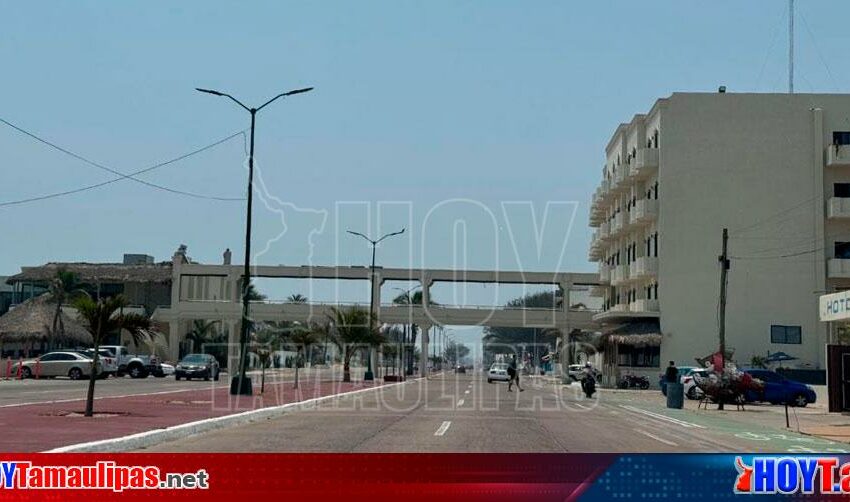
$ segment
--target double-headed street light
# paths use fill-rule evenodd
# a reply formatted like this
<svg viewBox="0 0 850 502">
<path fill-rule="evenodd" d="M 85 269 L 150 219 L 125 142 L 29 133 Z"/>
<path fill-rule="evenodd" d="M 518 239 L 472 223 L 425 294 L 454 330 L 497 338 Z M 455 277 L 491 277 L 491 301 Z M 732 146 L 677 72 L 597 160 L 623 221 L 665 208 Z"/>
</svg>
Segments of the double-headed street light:
<svg viewBox="0 0 850 502">
<path fill-rule="evenodd" d="M 230 394 L 237 394 L 252 395 L 251 380 L 246 374 L 248 336 L 250 328 L 249 305 L 251 279 L 250 270 L 250 260 L 252 212 L 254 142 L 255 122 L 256 114 L 277 99 L 311 91 L 312 87 L 288 91 L 277 95 L 256 108 L 250 108 L 229 94 L 207 89 L 196 88 L 197 91 L 217 96 L 228 98 L 250 113 L 251 119 L 251 127 L 247 203 L 244 270 L 242 289 L 242 313 L 240 333 L 240 349 L 238 373 L 234 375 L 231 381 Z"/>
<path fill-rule="evenodd" d="M 370 305 L 369 327 L 370 335 L 374 329 L 374 322 L 376 305 L 375 304 L 375 278 L 376 256 L 376 247 L 378 243 L 390 237 L 403 234 L 406 228 L 402 228 L 400 231 L 389 233 L 384 235 L 378 239 L 374 240 L 361 233 L 350 230 L 347 230 L 347 233 L 362 237 L 371 244 L 372 248 L 371 268 L 370 266 L 371 278 Z M 371 351 L 367 360 L 368 365 L 366 374 L 364 376 L 364 380 L 374 380 L 374 374 L 372 370 Z"/>
</svg>

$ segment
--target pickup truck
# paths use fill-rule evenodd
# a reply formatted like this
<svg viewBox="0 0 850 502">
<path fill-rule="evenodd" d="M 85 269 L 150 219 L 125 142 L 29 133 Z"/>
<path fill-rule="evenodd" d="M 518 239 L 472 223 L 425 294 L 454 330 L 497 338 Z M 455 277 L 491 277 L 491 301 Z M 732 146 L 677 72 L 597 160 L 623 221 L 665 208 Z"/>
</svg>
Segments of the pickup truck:
<svg viewBox="0 0 850 502">
<path fill-rule="evenodd" d="M 116 376 L 121 377 L 128 373 L 133 378 L 145 378 L 151 375 L 160 378 L 165 376 L 159 360 L 154 356 L 130 354 L 128 350 L 125 346 L 119 346 L 103 345 L 99 348 L 107 350 L 118 360 L 118 366 Z"/>
</svg>

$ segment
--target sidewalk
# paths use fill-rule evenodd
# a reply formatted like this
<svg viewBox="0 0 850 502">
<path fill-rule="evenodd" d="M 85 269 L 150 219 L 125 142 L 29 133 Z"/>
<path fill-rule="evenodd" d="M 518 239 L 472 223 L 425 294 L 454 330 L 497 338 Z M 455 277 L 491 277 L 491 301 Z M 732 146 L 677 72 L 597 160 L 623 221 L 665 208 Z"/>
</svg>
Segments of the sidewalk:
<svg viewBox="0 0 850 502">
<path fill-rule="evenodd" d="M 383 385 L 379 382 L 345 382 L 326 380 L 303 380 L 298 390 L 293 389 L 291 381 L 282 382 L 270 380 L 268 376 L 264 395 L 244 396 L 230 396 L 228 385 L 214 387 L 209 383 L 203 383 L 198 389 L 159 394 L 99 398 L 94 402 L 95 417 L 83 417 L 85 401 L 81 399 L 67 402 L 23 405 L 0 410 L 0 452 L 36 452 L 73 444 L 112 438 L 250 410 L 285 404 Z M 259 382 L 255 381 L 255 393 L 259 393 Z"/>
</svg>

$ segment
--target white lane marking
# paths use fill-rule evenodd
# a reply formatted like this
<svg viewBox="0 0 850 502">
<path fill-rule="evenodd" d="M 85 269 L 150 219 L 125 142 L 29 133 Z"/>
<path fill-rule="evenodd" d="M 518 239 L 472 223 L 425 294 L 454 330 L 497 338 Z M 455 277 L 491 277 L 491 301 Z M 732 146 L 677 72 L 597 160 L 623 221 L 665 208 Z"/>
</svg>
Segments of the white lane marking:
<svg viewBox="0 0 850 502">
<path fill-rule="evenodd" d="M 672 423 L 688 428 L 699 428 L 704 429 L 705 427 L 701 425 L 689 422 L 664 415 L 652 412 L 631 406 L 627 405 L 618 405 L 622 408 L 633 412 L 638 413 L 660 420 Z"/>
<path fill-rule="evenodd" d="M 465 394 L 469 394 L 470 392 L 470 390 L 466 390 L 465 393 Z"/>
<path fill-rule="evenodd" d="M 464 402 L 465 402 L 464 399 L 460 399 L 457 403 L 457 407 L 459 407 L 463 406 Z"/>
<path fill-rule="evenodd" d="M 637 432 L 660 442 L 666 444 L 670 446 L 678 446 L 677 443 L 663 439 L 648 432 L 641 430 L 637 429 L 633 429 Z"/>
<path fill-rule="evenodd" d="M 443 436 L 448 429 L 450 427 L 451 423 L 450 421 L 444 421 L 434 434 L 436 436 Z"/>
<path fill-rule="evenodd" d="M 577 403 L 572 403 L 576 406 L 582 409 L 589 410 L 590 408 Z"/>
</svg>

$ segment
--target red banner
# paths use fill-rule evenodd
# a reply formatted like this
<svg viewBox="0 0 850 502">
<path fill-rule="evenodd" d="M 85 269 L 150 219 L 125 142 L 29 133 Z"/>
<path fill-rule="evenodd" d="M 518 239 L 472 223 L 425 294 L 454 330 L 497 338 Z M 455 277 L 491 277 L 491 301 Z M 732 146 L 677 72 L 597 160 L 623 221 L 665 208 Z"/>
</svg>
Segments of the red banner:
<svg viewBox="0 0 850 502">
<path fill-rule="evenodd" d="M 563 501 L 577 498 L 617 457 L 605 454 L 566 455 L 562 454 L 0 454 L 0 500 L 110 500 L 120 492 L 122 499 L 156 497 L 160 500 L 192 499 L 241 501 L 306 496 L 319 500 L 430 500 L 498 501 L 507 500 Z"/>
</svg>

